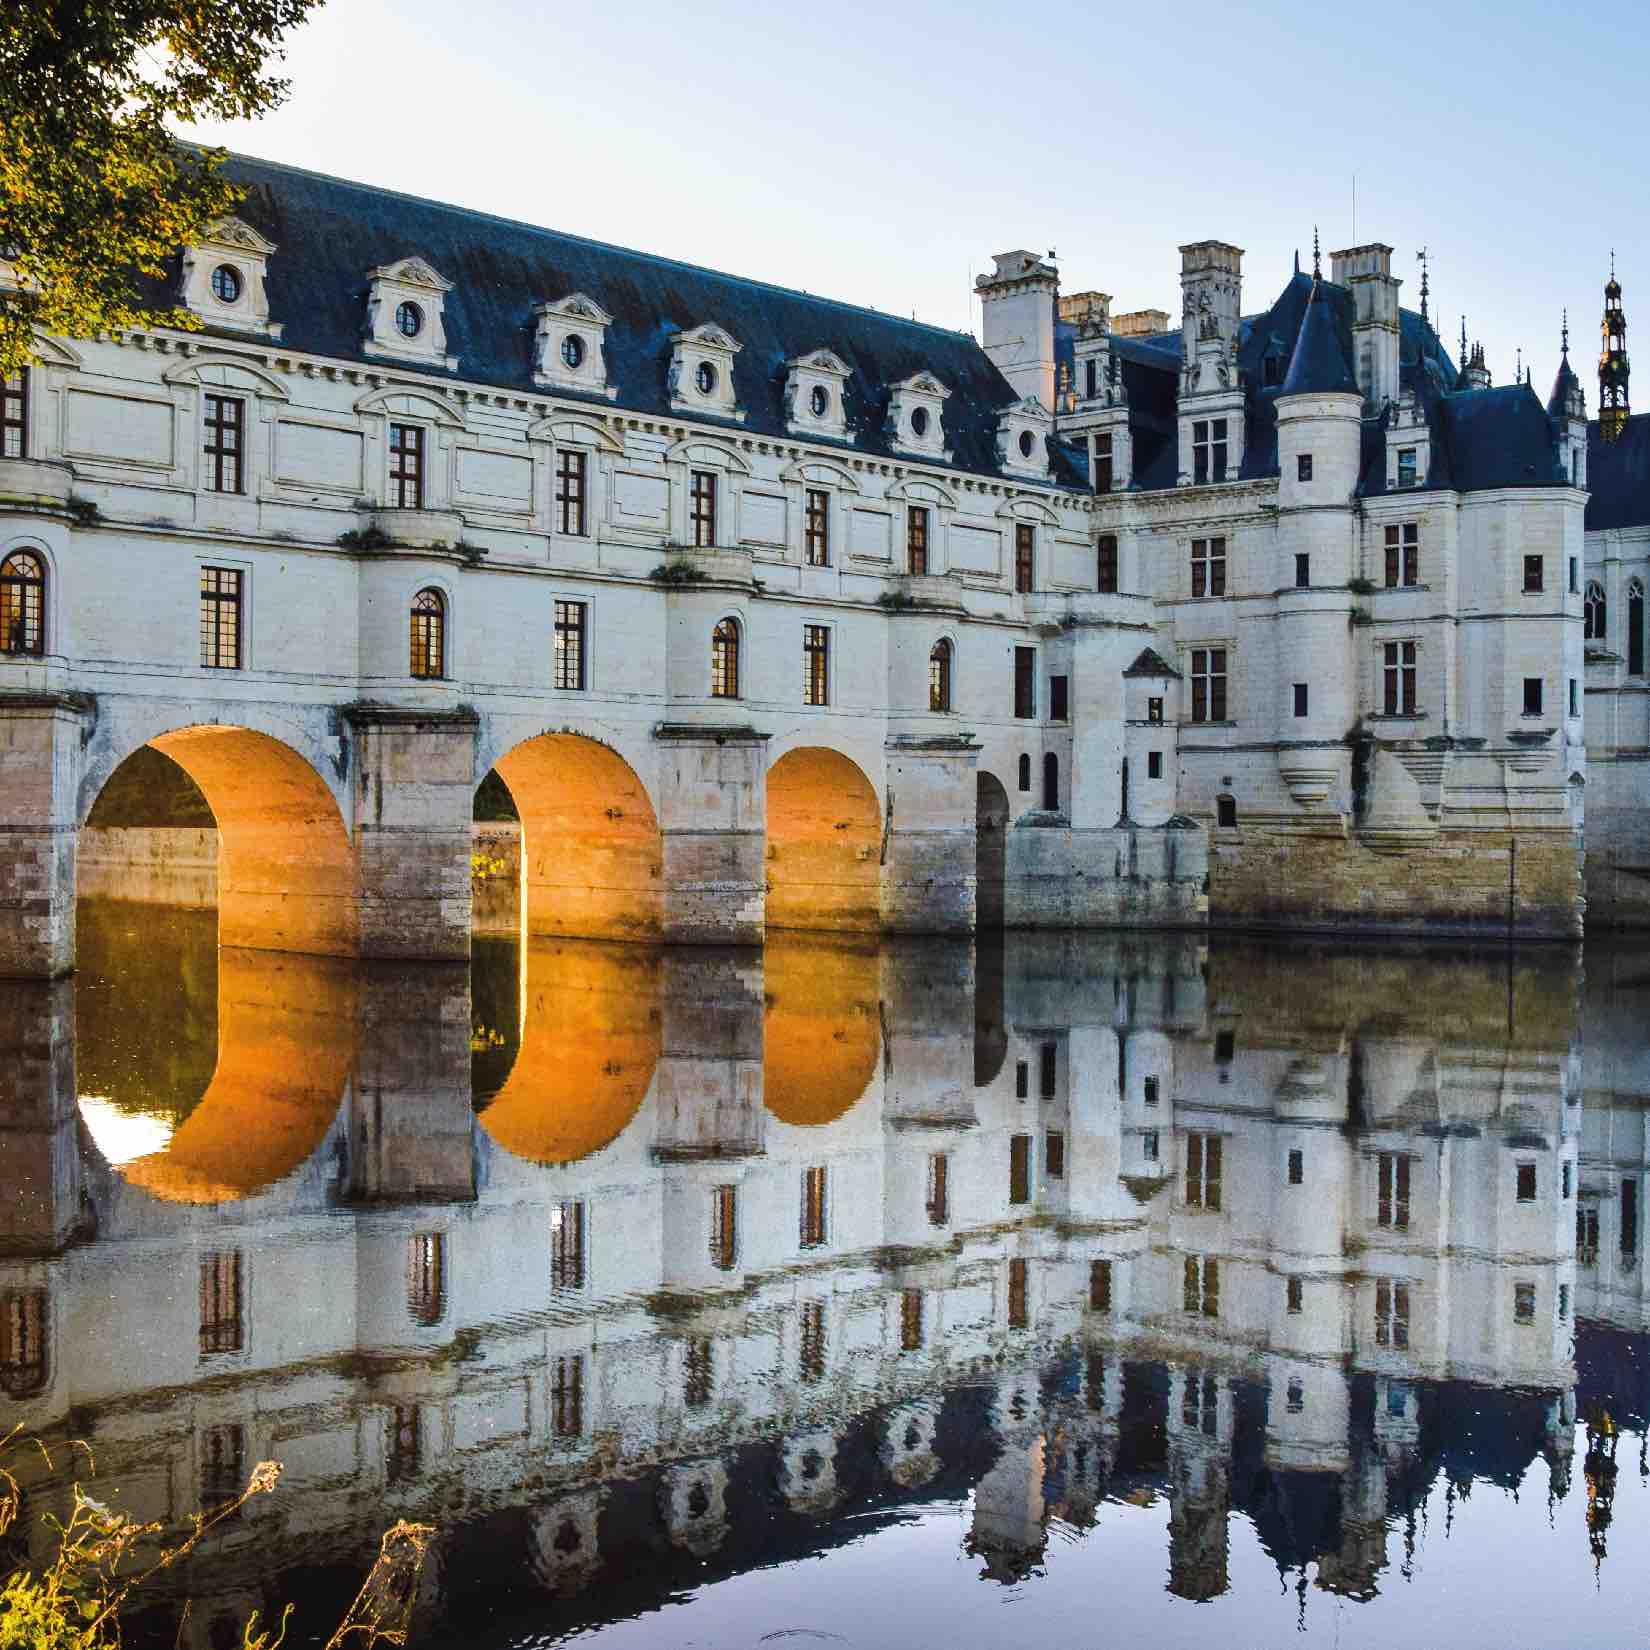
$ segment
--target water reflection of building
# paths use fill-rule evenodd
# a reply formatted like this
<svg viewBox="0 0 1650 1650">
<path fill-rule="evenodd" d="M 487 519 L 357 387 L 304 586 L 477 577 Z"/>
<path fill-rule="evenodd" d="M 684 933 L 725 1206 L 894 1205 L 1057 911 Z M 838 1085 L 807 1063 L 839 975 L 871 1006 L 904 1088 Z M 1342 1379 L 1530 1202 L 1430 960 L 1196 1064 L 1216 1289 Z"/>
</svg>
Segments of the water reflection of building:
<svg viewBox="0 0 1650 1650">
<path fill-rule="evenodd" d="M 1170 1590 L 1204 1600 L 1229 1588 L 1229 1520 L 1245 1514 L 1280 1568 L 1357 1599 L 1381 1588 L 1391 1535 L 1438 1477 L 1516 1482 L 1538 1453 L 1564 1496 L 1577 1408 L 1595 1410 L 1586 1481 L 1597 1502 L 1615 1457 L 1602 1425 L 1643 1427 L 1645 1404 L 1614 1361 L 1571 1352 L 1588 1276 L 1577 1271 L 1576 1214 L 1643 1101 L 1606 1029 L 1581 1057 L 1574 960 L 1319 953 L 1091 936 L 1012 941 L 1004 967 L 964 946 L 771 946 L 766 953 L 665 954 L 569 944 L 534 953 L 524 981 L 405 968 L 374 972 L 224 952 L 217 962 L 216 1063 L 197 1104 L 175 1106 L 165 1147 L 112 1167 L 82 1125 L 69 1047 L 75 987 L 34 987 L 7 1000 L 3 1373 L 11 1415 L 48 1435 L 91 1431 L 103 1493 L 144 1517 L 176 1518 L 268 1455 L 287 1464 L 281 1497 L 248 1506 L 219 1558 L 182 1579 L 230 1598 L 281 1594 L 287 1566 L 365 1564 L 387 1516 L 434 1516 L 445 1532 L 438 1593 L 534 1577 L 565 1609 L 601 1614 L 604 1577 L 727 1569 L 832 1542 L 837 1515 L 974 1490 L 969 1546 L 985 1576 L 1023 1582 L 1044 1567 L 1049 1526 L 1089 1527 L 1102 1500 L 1167 1498 Z M 134 1116 L 160 1101 L 99 1079 Z M 50 1476 L 33 1486 L 34 1506 L 67 1492 Z M 1609 1321 L 1644 1329 L 1615 1295 Z"/>
</svg>

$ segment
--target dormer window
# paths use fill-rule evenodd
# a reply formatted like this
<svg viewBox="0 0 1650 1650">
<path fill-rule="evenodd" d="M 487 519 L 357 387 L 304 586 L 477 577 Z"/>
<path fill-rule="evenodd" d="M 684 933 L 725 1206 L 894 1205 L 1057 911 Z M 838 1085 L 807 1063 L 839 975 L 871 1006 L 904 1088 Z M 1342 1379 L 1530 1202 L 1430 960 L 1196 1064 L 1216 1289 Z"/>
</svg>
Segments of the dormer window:
<svg viewBox="0 0 1650 1650">
<path fill-rule="evenodd" d="M 1044 479 L 1049 473 L 1047 443 L 1053 432 L 1053 418 L 1035 396 L 1029 396 L 999 414 L 997 447 L 999 460 L 1006 471 L 1030 479 Z"/>
<path fill-rule="evenodd" d="M 675 334 L 669 381 L 672 411 L 745 421 L 745 411 L 735 400 L 734 361 L 742 346 L 722 329 L 710 323 Z"/>
<path fill-rule="evenodd" d="M 1397 457 L 1397 483 L 1400 488 L 1414 487 L 1417 483 L 1418 475 L 1417 450 L 1413 448 L 1399 449 Z"/>
<path fill-rule="evenodd" d="M 1228 420 L 1223 419 L 1199 420 L 1193 423 L 1194 485 L 1225 481 L 1226 477 L 1228 450 Z"/>
<path fill-rule="evenodd" d="M 947 463 L 953 455 L 944 445 L 942 409 L 951 391 L 930 373 L 922 372 L 892 387 L 888 416 L 889 437 L 892 447 L 913 455 L 930 457 Z"/>
<path fill-rule="evenodd" d="M 788 361 L 785 397 L 786 422 L 790 432 L 797 435 L 815 435 L 843 440 L 847 435 L 844 393 L 849 370 L 846 364 L 830 350 L 819 349 Z"/>
<path fill-rule="evenodd" d="M 457 370 L 458 358 L 447 355 L 443 305 L 447 293 L 453 290 L 452 284 L 421 258 L 411 257 L 371 270 L 365 330 L 366 351 L 445 370 Z"/>
<path fill-rule="evenodd" d="M 184 250 L 178 294 L 180 305 L 218 328 L 279 338 L 281 326 L 271 324 L 264 284 L 266 262 L 277 247 L 239 218 L 227 217 L 210 226 L 198 243 Z"/>
<path fill-rule="evenodd" d="M 587 295 L 575 292 L 564 298 L 538 305 L 534 311 L 536 326 L 533 379 L 539 387 L 585 392 L 612 398 L 618 393 L 607 385 L 605 362 L 605 333 L 613 318 Z"/>
</svg>

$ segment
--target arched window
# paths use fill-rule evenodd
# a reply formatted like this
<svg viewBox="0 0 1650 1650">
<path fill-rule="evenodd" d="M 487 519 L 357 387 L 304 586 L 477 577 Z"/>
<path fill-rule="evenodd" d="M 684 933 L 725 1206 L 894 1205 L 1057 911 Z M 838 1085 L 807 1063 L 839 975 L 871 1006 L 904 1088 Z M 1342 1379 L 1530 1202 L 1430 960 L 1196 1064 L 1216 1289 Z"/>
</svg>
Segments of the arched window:
<svg viewBox="0 0 1650 1650">
<path fill-rule="evenodd" d="M 1584 598 L 1584 639 L 1603 641 L 1606 635 L 1607 615 L 1606 598 L 1601 584 L 1596 581 L 1588 581 Z"/>
<path fill-rule="evenodd" d="M 1057 756 L 1051 752 L 1045 754 L 1043 777 L 1043 808 L 1047 811 L 1058 811 L 1060 803 L 1059 794 L 1059 766 Z"/>
<path fill-rule="evenodd" d="M 929 668 L 929 709 L 936 712 L 947 712 L 951 710 L 952 687 L 952 643 L 944 638 L 936 642 L 930 653 Z"/>
<path fill-rule="evenodd" d="M 1645 623 L 1645 598 L 1644 585 L 1635 578 L 1628 587 L 1628 672 L 1633 675 L 1645 675 L 1646 636 Z"/>
<path fill-rule="evenodd" d="M 45 618 L 46 582 L 44 561 L 30 551 L 16 551 L 0 562 L 0 654 L 41 656 L 45 650 Z"/>
<path fill-rule="evenodd" d="M 1029 754 L 1023 754 L 1019 757 L 1018 778 L 1018 789 L 1022 792 L 1029 792 L 1031 788 L 1031 759 Z"/>
<path fill-rule="evenodd" d="M 740 628 L 737 620 L 730 617 L 720 621 L 713 629 L 711 668 L 711 696 L 736 700 L 740 694 Z"/>
<path fill-rule="evenodd" d="M 411 609 L 410 672 L 414 678 L 438 679 L 445 676 L 445 600 L 441 592 L 433 588 L 424 588 L 414 597 Z"/>
<path fill-rule="evenodd" d="M 0 1387 L 9 1397 L 19 1400 L 33 1396 L 46 1388 L 49 1376 L 49 1328 L 48 1297 L 43 1289 L 5 1291 L 0 1294 Z"/>
</svg>

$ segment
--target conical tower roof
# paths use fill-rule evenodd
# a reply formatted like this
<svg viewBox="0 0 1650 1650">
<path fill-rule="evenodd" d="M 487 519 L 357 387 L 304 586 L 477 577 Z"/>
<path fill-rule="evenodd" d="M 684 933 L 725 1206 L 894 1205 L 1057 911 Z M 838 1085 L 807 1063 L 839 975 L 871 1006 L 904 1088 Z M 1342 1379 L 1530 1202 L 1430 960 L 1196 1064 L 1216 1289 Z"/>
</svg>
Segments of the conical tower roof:
<svg viewBox="0 0 1650 1650">
<path fill-rule="evenodd" d="M 1315 275 L 1311 291 L 1285 378 L 1280 390 L 1280 398 L 1300 394 L 1360 393 L 1355 375 L 1348 361 L 1332 302 L 1320 277 Z"/>
</svg>

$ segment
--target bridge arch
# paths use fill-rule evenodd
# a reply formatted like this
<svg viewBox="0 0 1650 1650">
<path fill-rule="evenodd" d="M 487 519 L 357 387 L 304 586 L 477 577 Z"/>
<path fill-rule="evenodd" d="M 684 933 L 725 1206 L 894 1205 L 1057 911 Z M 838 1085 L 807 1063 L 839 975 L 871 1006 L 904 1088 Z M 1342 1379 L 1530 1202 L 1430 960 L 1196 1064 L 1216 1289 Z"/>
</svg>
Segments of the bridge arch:
<svg viewBox="0 0 1650 1650">
<path fill-rule="evenodd" d="M 822 746 L 799 746 L 788 751 L 770 766 L 767 776 L 767 878 L 766 923 L 772 928 L 875 932 L 880 928 L 880 854 L 882 822 L 876 791 L 860 766 L 841 752 Z"/>
<path fill-rule="evenodd" d="M 521 823 L 523 929 L 529 935 L 655 942 L 663 932 L 662 835 L 653 802 L 636 770 L 607 743 L 577 732 L 552 732 L 526 738 L 499 757 L 493 766 L 510 791 Z"/>
<path fill-rule="evenodd" d="M 187 723 L 140 738 L 99 778 L 90 775 L 82 791 L 79 824 L 84 827 L 97 797 L 125 760 L 144 744 L 163 753 L 183 769 L 204 797 L 218 830 L 218 942 L 224 946 L 336 956 L 355 956 L 359 946 L 358 875 L 350 835 L 334 792 L 311 761 L 281 738 L 239 724 Z"/>
</svg>

